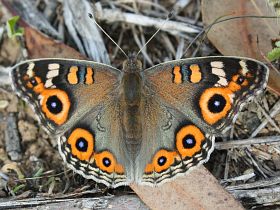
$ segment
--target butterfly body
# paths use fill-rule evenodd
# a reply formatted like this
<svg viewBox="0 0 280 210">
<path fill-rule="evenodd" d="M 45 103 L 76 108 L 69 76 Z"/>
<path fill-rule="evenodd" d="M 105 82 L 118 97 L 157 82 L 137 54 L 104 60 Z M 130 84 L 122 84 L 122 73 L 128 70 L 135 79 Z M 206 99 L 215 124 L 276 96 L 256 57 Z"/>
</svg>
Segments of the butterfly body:
<svg viewBox="0 0 280 210">
<path fill-rule="evenodd" d="M 122 126 L 125 142 L 126 140 L 126 147 L 130 154 L 134 154 L 136 155 L 139 148 L 141 144 L 142 128 L 142 123 L 143 121 L 141 113 L 142 85 L 143 87 L 142 80 L 142 76 L 140 75 L 141 67 L 141 63 L 133 58 L 129 58 L 131 59 L 124 62 L 123 69 L 124 74 L 122 80 L 122 88 L 120 100 L 121 107 L 122 113 Z"/>
<path fill-rule="evenodd" d="M 143 184 L 155 186 L 187 173 L 193 168 L 206 162 L 214 148 L 214 135 L 220 135 L 231 124 L 242 104 L 246 101 L 263 91 L 266 85 L 268 76 L 268 68 L 261 62 L 247 58 L 217 56 L 209 57 L 177 60 L 168 62 L 143 70 L 140 61 L 133 57 L 124 62 L 122 71 L 107 65 L 94 62 L 65 59 L 42 59 L 26 61 L 15 66 L 11 72 L 14 88 L 20 97 L 32 105 L 44 128 L 50 133 L 58 137 L 58 148 L 63 159 L 70 168 L 87 178 L 115 187 L 132 183 Z"/>
</svg>

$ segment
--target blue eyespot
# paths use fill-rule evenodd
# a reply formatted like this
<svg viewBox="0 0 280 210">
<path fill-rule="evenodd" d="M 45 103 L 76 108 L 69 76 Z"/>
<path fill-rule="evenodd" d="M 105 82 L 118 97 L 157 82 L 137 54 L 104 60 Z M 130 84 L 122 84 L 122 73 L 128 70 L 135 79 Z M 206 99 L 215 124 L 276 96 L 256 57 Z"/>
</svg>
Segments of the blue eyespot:
<svg viewBox="0 0 280 210">
<path fill-rule="evenodd" d="M 49 111 L 54 114 L 57 114 L 61 112 L 63 108 L 63 105 L 60 99 L 55 95 L 53 96 L 51 96 L 47 99 L 46 104 Z"/>
<path fill-rule="evenodd" d="M 208 104 L 208 108 L 210 112 L 215 113 L 219 113 L 223 111 L 226 105 L 226 100 L 222 95 L 218 94 L 215 94 L 209 99 Z"/>
<path fill-rule="evenodd" d="M 111 160 L 110 159 L 105 157 L 105 159 L 104 157 L 102 161 L 104 165 L 104 166 L 109 167 L 111 164 Z"/>
<path fill-rule="evenodd" d="M 167 162 L 167 158 L 164 156 L 162 156 L 158 158 L 158 162 L 157 160 L 159 166 L 162 166 Z"/>
<path fill-rule="evenodd" d="M 194 136 L 190 134 L 189 134 L 185 136 L 182 141 L 183 145 L 183 146 L 185 149 L 189 149 L 193 148 L 196 144 L 196 141 Z"/>
<path fill-rule="evenodd" d="M 88 148 L 88 143 L 85 138 L 81 137 L 82 138 L 77 139 L 76 144 L 76 148 L 81 152 L 86 152 Z"/>
</svg>

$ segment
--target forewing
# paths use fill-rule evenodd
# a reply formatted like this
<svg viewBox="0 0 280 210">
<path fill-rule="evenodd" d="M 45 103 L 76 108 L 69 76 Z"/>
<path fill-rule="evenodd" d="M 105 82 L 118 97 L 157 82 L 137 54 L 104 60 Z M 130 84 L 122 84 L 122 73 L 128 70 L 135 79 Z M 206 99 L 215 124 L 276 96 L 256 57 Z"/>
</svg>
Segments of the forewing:
<svg viewBox="0 0 280 210">
<path fill-rule="evenodd" d="M 12 69 L 11 74 L 14 89 L 28 104 L 32 105 L 42 124 L 48 131 L 54 134 L 62 133 L 76 121 L 84 116 L 92 109 L 99 106 L 110 97 L 113 92 L 119 85 L 121 77 L 121 72 L 114 68 L 103 64 L 87 61 L 63 59 L 39 59 L 26 61 L 17 65 Z"/>
<path fill-rule="evenodd" d="M 262 92 L 266 85 L 269 71 L 268 67 L 258 61 L 249 58 L 229 57 L 205 57 L 203 58 L 184 59 L 160 64 L 145 71 L 146 85 L 154 92 L 156 96 L 162 99 L 167 105 L 179 110 L 195 122 L 198 126 L 207 128 L 214 133 L 220 133 L 231 124 L 239 109 L 241 104 L 247 101 L 258 93 Z"/>
</svg>

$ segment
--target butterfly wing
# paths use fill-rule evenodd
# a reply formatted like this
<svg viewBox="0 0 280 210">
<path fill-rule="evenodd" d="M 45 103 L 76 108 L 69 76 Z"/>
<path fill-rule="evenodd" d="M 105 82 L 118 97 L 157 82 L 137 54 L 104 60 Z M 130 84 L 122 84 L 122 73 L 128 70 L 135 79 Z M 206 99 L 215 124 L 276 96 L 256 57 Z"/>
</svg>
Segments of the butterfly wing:
<svg viewBox="0 0 280 210">
<path fill-rule="evenodd" d="M 232 121 L 240 108 L 240 105 L 263 90 L 266 86 L 269 69 L 263 63 L 249 58 L 229 57 L 210 57 L 186 59 L 160 64 L 145 71 L 146 84 L 151 88 L 153 92 L 165 102 L 179 110 L 192 119 L 200 126 L 208 128 L 214 133 L 220 133 L 226 129 Z"/>
<path fill-rule="evenodd" d="M 107 100 L 102 108 L 94 109 L 83 118 L 76 122 L 74 126 L 68 130 L 67 130 L 65 134 L 59 138 L 59 150 L 64 160 L 70 168 L 87 178 L 104 184 L 111 187 L 116 187 L 122 185 L 128 185 L 131 181 L 131 172 L 132 168 L 130 164 L 130 160 L 129 155 L 126 149 L 121 126 L 121 119 L 119 115 L 120 111 L 117 100 Z"/>
<path fill-rule="evenodd" d="M 46 130 L 55 135 L 59 136 L 59 150 L 64 160 L 73 170 L 86 177 L 111 186 L 115 186 L 128 183 L 128 179 L 129 164 L 125 162 L 127 161 L 125 147 L 122 147 L 122 129 L 120 128 L 119 115 L 118 96 L 122 74 L 119 70 L 106 65 L 88 61 L 84 61 L 63 59 L 41 59 L 39 60 L 32 60 L 21 63 L 12 69 L 11 74 L 14 87 L 19 96 L 25 99 L 27 103 L 32 105 L 42 124 Z"/>
<path fill-rule="evenodd" d="M 200 165 L 207 161 L 214 148 L 214 136 L 208 133 L 202 127 L 198 127 L 193 120 L 188 117 L 182 112 L 165 103 L 158 96 L 149 93 L 143 102 L 142 107 L 145 109 L 143 114 L 145 121 L 143 125 L 143 133 L 142 137 L 141 148 L 135 162 L 136 164 L 136 182 L 140 184 L 144 184 L 153 186 L 167 181 L 177 176 L 185 173 L 195 166 Z"/>
<path fill-rule="evenodd" d="M 231 123 L 243 103 L 264 89 L 267 82 L 268 74 L 268 68 L 262 63 L 252 59 L 232 57 L 206 57 L 204 58 L 184 59 L 160 64 L 144 71 L 145 83 L 145 95 L 142 106 L 143 114 L 146 123 L 143 124 L 143 136 L 141 149 L 136 161 L 138 168 L 136 175 L 138 182 L 153 185 L 166 181 L 180 174 L 185 174 L 190 169 L 207 161 L 214 145 L 214 139 L 213 135 L 222 133 Z"/>
<path fill-rule="evenodd" d="M 12 69 L 11 74 L 14 88 L 19 96 L 23 98 L 32 105 L 42 124 L 50 133 L 57 134 L 63 132 L 74 123 L 77 119 L 81 118 L 89 112 L 92 108 L 100 106 L 114 91 L 120 82 L 121 72 L 114 68 L 106 65 L 88 61 L 84 61 L 65 59 L 41 59 L 26 61 L 17 65 Z"/>
</svg>

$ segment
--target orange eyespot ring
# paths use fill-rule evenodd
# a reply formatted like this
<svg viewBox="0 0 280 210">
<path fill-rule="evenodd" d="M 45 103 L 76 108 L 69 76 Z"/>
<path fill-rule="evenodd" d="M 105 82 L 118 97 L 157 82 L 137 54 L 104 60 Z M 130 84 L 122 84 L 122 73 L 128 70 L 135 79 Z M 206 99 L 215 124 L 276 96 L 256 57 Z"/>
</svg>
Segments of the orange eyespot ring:
<svg viewBox="0 0 280 210">
<path fill-rule="evenodd" d="M 168 150 L 161 149 L 155 154 L 152 160 L 152 163 L 147 164 L 146 168 L 145 169 L 145 173 L 151 173 L 154 171 L 158 172 L 159 173 L 167 169 L 174 163 L 175 159 L 175 158 L 177 154 L 176 152 L 166 151 Z"/>
<path fill-rule="evenodd" d="M 201 150 L 201 146 L 203 141 L 205 140 L 205 136 L 204 135 L 199 128 L 193 125 L 187 125 L 183 127 L 176 133 L 176 147 L 179 153 L 182 157 L 183 158 L 188 157 L 192 157 L 193 155 Z"/>
<path fill-rule="evenodd" d="M 88 131 L 84 129 L 80 128 L 76 128 L 76 129 L 72 131 L 72 132 L 68 138 L 67 142 L 70 146 L 72 155 L 77 157 L 80 160 L 84 161 L 88 161 L 91 159 L 90 158 L 94 152 L 94 138 L 92 134 Z"/>
<path fill-rule="evenodd" d="M 118 164 L 115 158 L 112 153 L 111 153 L 107 151 L 104 151 L 100 153 L 94 155 L 95 162 L 97 167 L 101 169 L 103 171 L 108 172 L 106 173 L 111 173 L 115 172 L 119 174 L 123 174 L 124 173 L 124 169 L 122 165 Z"/>
<path fill-rule="evenodd" d="M 67 93 L 61 90 L 57 89 L 46 89 L 41 93 L 42 99 L 42 103 L 41 101 L 42 106 L 42 110 L 45 114 L 47 118 L 51 120 L 58 125 L 62 125 L 67 119 L 71 103 L 67 94 Z"/>
<path fill-rule="evenodd" d="M 229 111 L 231 108 L 231 98 L 230 98 L 233 93 L 229 88 L 225 88 L 215 87 L 214 88 L 210 88 L 205 90 L 200 97 L 199 101 L 199 105 L 202 115 L 203 118 L 205 122 L 211 125 L 217 122 L 226 116 Z"/>
</svg>

